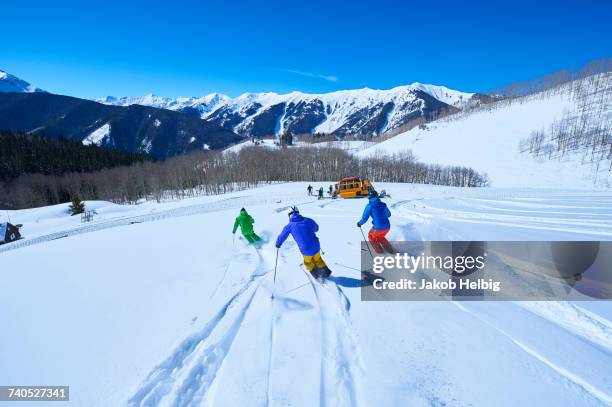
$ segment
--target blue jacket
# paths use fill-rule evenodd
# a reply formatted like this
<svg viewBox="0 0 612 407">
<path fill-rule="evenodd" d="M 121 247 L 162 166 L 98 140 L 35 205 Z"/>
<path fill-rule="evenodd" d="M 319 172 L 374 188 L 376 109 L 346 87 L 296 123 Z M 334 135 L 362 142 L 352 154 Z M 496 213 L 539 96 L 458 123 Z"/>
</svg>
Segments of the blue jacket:
<svg viewBox="0 0 612 407">
<path fill-rule="evenodd" d="M 366 223 L 370 217 L 372 217 L 373 229 L 378 230 L 385 230 L 390 228 L 389 216 L 391 218 L 391 213 L 386 204 L 377 197 L 369 198 L 369 202 L 366 206 L 363 213 L 361 220 L 358 222 L 362 225 Z"/>
<path fill-rule="evenodd" d="M 303 256 L 312 256 L 320 251 L 320 244 L 316 234 L 319 229 L 318 224 L 312 219 L 304 217 L 299 214 L 293 214 L 290 218 L 290 222 L 287 224 L 279 235 L 276 242 L 276 246 L 279 247 L 283 244 L 290 234 L 296 242 Z"/>
</svg>

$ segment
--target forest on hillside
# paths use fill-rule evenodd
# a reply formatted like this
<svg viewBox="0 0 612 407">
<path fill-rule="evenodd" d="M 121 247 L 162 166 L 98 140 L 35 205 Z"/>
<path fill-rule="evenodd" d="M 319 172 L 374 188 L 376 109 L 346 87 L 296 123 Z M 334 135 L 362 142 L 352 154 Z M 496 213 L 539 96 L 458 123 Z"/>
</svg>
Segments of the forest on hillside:
<svg viewBox="0 0 612 407">
<path fill-rule="evenodd" d="M 136 162 L 131 165 L 104 169 L 93 172 L 72 172 L 61 175 L 23 174 L 9 183 L 0 183 L 0 207 L 14 209 L 50 205 L 66 202 L 76 196 L 84 200 L 105 200 L 117 203 L 135 203 L 143 199 L 166 200 L 202 195 L 219 194 L 252 187 L 265 183 L 289 181 L 335 181 L 347 176 L 369 177 L 373 182 L 398 182 L 443 185 L 463 187 L 480 187 L 488 185 L 487 177 L 469 168 L 421 164 L 409 152 L 388 157 L 357 158 L 341 149 L 325 147 L 299 147 L 283 149 L 271 149 L 256 147 L 246 147 L 237 152 L 202 151 L 155 162 L 144 160 Z"/>
<path fill-rule="evenodd" d="M 153 160 L 148 155 L 140 153 L 132 153 L 105 147 L 99 147 L 94 144 L 90 145 L 84 145 L 80 142 L 62 138 L 52 138 L 39 135 L 15 134 L 9 131 L 0 131 L 0 182 L 8 182 L 24 174 L 37 174 L 58 176 L 68 173 L 93 172 L 112 167 L 130 165 L 134 163 Z"/>
</svg>

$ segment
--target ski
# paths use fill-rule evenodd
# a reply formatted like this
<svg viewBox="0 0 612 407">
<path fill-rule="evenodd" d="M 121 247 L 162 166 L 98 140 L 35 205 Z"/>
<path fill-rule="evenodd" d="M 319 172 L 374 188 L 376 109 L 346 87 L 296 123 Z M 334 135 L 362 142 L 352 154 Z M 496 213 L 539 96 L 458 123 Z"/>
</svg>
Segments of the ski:
<svg viewBox="0 0 612 407">
<path fill-rule="evenodd" d="M 300 263 L 299 265 L 302 270 L 309 275 L 315 280 L 321 283 L 321 284 L 331 276 L 331 270 L 330 273 L 326 275 L 322 275 L 316 267 L 314 268 L 312 272 L 307 270 L 305 267 L 304 263 Z"/>
</svg>

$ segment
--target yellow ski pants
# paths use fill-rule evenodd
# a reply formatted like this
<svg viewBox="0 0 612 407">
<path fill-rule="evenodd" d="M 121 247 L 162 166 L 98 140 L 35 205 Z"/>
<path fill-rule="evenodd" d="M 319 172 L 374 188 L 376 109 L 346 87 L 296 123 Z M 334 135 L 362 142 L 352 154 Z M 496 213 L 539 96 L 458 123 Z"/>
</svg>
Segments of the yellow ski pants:
<svg viewBox="0 0 612 407">
<path fill-rule="evenodd" d="M 303 256 L 304 260 L 304 265 L 308 272 L 312 271 L 315 266 L 318 268 L 322 268 L 326 267 L 326 265 L 321 256 L 320 252 L 319 252 L 312 256 Z"/>
</svg>

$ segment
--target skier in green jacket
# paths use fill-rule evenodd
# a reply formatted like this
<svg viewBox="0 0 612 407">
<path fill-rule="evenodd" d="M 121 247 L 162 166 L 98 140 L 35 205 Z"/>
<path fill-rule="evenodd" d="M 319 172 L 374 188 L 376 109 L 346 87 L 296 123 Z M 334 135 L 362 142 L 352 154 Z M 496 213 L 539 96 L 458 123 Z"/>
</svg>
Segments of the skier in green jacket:
<svg viewBox="0 0 612 407">
<path fill-rule="evenodd" d="M 248 214 L 245 208 L 242 208 L 238 216 L 235 221 L 232 233 L 235 234 L 236 231 L 239 225 L 240 226 L 242 234 L 246 240 L 250 243 L 254 243 L 262 239 L 254 232 L 253 225 L 255 221 L 252 216 Z"/>
</svg>

